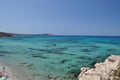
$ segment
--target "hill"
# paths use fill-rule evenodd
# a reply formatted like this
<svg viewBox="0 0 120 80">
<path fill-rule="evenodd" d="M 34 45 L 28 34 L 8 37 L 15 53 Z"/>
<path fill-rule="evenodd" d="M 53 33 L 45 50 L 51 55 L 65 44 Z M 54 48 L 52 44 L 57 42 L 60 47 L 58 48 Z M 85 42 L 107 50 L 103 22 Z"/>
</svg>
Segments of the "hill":
<svg viewBox="0 0 120 80">
<path fill-rule="evenodd" d="M 3 32 L 0 32 L 0 37 L 14 37 L 15 35 L 15 34 Z"/>
</svg>

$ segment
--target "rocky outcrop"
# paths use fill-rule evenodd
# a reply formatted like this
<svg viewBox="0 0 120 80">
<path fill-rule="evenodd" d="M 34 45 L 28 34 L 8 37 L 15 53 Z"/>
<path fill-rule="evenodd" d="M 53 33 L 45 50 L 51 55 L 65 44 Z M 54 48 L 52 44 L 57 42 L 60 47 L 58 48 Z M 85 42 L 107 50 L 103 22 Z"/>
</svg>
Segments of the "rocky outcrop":
<svg viewBox="0 0 120 80">
<path fill-rule="evenodd" d="M 107 58 L 104 62 L 100 63 L 96 63 L 94 68 L 84 68 L 86 67 L 81 68 L 81 72 L 78 77 L 79 80 L 112 80 L 114 71 L 118 68 L 120 67 L 120 55 L 111 55 L 111 56 Z"/>
</svg>

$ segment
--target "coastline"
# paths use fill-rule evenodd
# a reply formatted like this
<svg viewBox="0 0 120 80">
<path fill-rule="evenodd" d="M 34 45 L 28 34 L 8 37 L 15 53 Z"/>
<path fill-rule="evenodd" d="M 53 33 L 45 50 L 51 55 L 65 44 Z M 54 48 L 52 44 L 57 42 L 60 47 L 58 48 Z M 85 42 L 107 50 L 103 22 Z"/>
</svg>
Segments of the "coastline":
<svg viewBox="0 0 120 80">
<path fill-rule="evenodd" d="M 102 80 L 100 79 L 105 80 L 107 79 L 112 80 L 113 78 L 113 77 L 109 75 L 112 75 L 114 70 L 116 70 L 119 66 L 120 68 L 120 55 L 111 55 L 111 56 L 107 58 L 104 62 L 98 63 L 95 64 L 95 68 L 84 68 L 86 67 L 81 68 L 81 72 L 78 77 L 78 80 L 89 80 L 87 79 L 92 80 Z M 1 71 L 5 72 L 5 76 L 6 74 L 10 80 L 31 80 L 30 77 L 28 77 L 25 75 L 18 69 L 8 64 L 1 62 L 0 63 L 0 73 Z M 4 71 L 3 69 L 4 66 Z"/>
<path fill-rule="evenodd" d="M 7 66 L 0 62 L 0 73 L 1 71 L 2 75 L 5 75 L 1 77 L 6 77 L 7 75 L 9 79 L 12 80 L 18 80 L 15 74 L 13 74 L 12 69 L 11 69 Z"/>
<path fill-rule="evenodd" d="M 22 72 L 22 71 L 6 63 L 0 61 L 0 72 L 3 72 L 3 68 L 4 70 L 4 74 L 7 76 L 9 76 L 7 77 L 11 80 L 31 80 L 23 73 Z"/>
<path fill-rule="evenodd" d="M 1 38 L 0 41 L 0 48 L 1 54 L 0 61 L 7 63 L 7 65 L 5 64 L 6 66 L 12 70 L 12 73 L 16 73 L 17 72 L 17 77 L 23 79 L 18 79 L 21 80 L 43 80 L 47 80 L 59 78 L 64 79 L 62 80 L 74 79 L 76 80 L 80 71 L 79 69 L 84 66 L 89 67 L 93 67 L 94 64 L 98 62 L 103 62 L 106 58 L 112 54 L 115 55 L 120 54 L 119 45 L 119 39 L 113 38 L 107 38 L 101 37 L 103 38 L 93 37 L 69 37 L 45 37 L 38 36 L 34 37 L 35 36 L 27 37 L 21 37 L 17 36 L 19 37 L 9 38 Z M 22 62 L 26 62 L 25 65 L 21 66 L 17 66 Z M 27 75 L 30 79 L 24 79 L 26 78 L 23 74 L 23 73 Z M 30 67 L 26 66 L 28 64 L 33 64 Z M 21 77 L 18 76 L 19 75 L 21 75 L 21 72 L 23 76 Z M 18 74 L 20 68 L 20 74 Z"/>
</svg>

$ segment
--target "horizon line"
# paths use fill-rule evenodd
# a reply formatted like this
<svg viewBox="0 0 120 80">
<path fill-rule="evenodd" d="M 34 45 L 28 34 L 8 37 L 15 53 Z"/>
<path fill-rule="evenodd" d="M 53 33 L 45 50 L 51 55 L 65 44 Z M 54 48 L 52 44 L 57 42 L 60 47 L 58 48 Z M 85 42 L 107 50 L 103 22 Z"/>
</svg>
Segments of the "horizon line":
<svg viewBox="0 0 120 80">
<path fill-rule="evenodd" d="M 23 35 L 35 35 L 33 36 L 37 35 L 35 36 L 39 35 L 43 35 L 54 36 L 100 36 L 103 37 L 101 36 L 105 37 L 104 36 L 108 37 L 106 36 L 110 37 L 108 36 L 115 37 L 113 36 L 117 37 L 120 37 L 119 35 L 94 35 L 90 34 L 92 35 L 88 35 L 82 34 L 84 35 L 78 34 L 59 34 L 47 33 L 31 33 L 33 34 L 29 33 L 16 33 L 12 32 L 14 33 L 10 32 L 6 32 L 0 31 L 0 32 L 12 34 Z"/>
</svg>

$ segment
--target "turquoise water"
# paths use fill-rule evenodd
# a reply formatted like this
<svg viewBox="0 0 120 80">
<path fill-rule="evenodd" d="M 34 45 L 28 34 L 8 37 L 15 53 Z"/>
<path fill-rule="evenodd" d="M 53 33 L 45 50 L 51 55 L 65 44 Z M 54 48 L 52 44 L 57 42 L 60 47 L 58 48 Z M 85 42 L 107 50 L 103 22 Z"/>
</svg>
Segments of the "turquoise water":
<svg viewBox="0 0 120 80">
<path fill-rule="evenodd" d="M 96 62 L 100 62 L 105 60 L 106 58 L 107 57 L 111 55 L 111 54 L 120 55 L 120 37 L 104 37 L 90 36 L 92 37 L 86 36 L 24 36 L 26 37 L 22 36 L 21 37 L 7 38 L 0 38 L 0 61 L 10 64 L 10 65 L 20 69 L 20 70 L 30 78 L 29 80 L 50 80 L 50 78 L 54 78 L 58 77 L 63 79 L 64 80 L 77 80 L 77 76 L 80 71 L 80 68 L 84 66 L 86 66 L 93 67 L 93 66 Z M 76 78 L 72 79 L 68 79 L 64 78 L 68 75 L 71 75 L 72 73 Z M 26 62 L 22 65 L 19 65 L 20 62 Z M 32 64 L 30 65 L 27 64 Z"/>
</svg>

